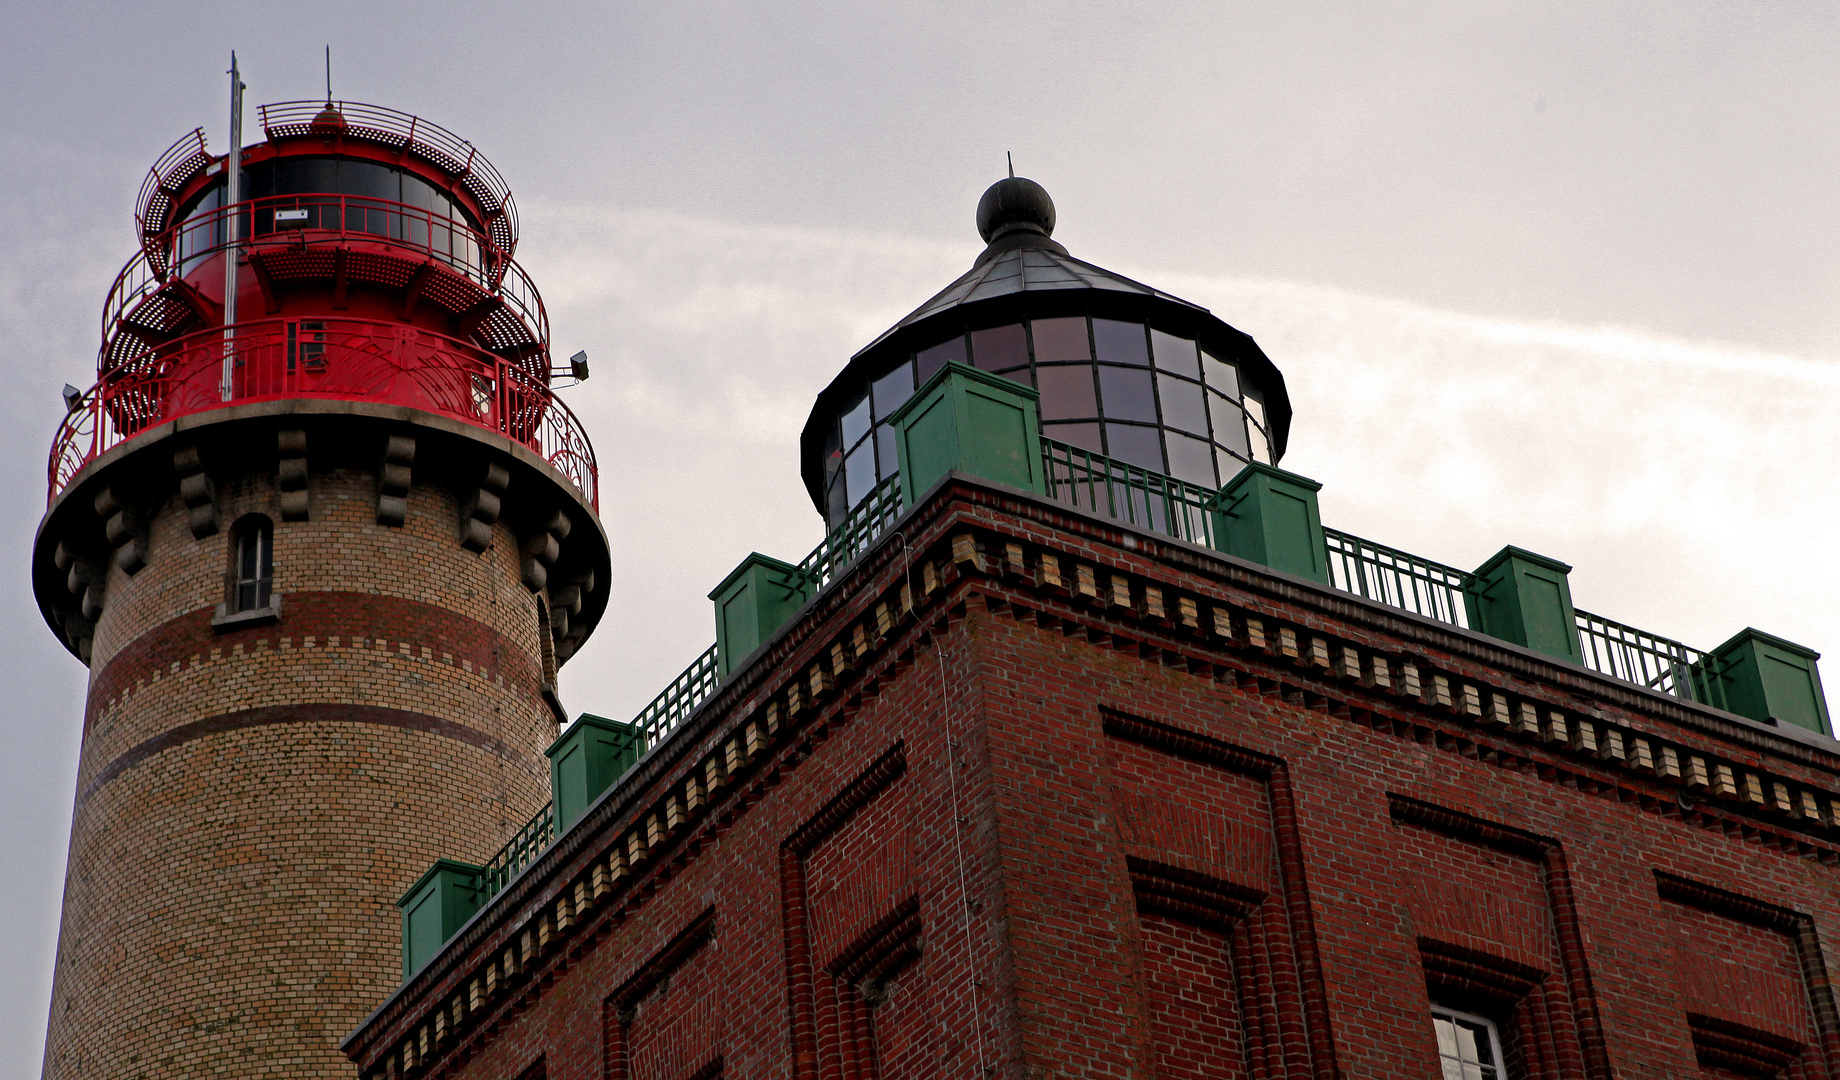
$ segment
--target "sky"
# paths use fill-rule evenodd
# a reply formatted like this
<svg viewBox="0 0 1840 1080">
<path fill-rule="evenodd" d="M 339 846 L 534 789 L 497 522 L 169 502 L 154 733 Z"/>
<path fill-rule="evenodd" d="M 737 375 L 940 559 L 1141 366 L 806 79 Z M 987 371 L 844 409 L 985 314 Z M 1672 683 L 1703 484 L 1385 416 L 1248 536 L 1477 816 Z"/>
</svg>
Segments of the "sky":
<svg viewBox="0 0 1840 1080">
<path fill-rule="evenodd" d="M 237 49 L 252 105 L 324 95 L 323 46 L 331 45 L 333 95 L 418 113 L 473 140 L 511 182 L 524 223 L 518 255 L 544 293 L 557 355 L 588 350 L 594 377 L 565 394 L 594 437 L 615 564 L 610 617 L 562 675 L 569 709 L 629 717 L 714 638 L 706 591 L 751 550 L 797 560 L 821 538 L 821 523 L 799 484 L 796 439 L 814 395 L 857 349 L 966 269 L 979 249 L 972 210 L 1008 153 L 1053 195 L 1071 253 L 1200 303 L 1256 338 L 1286 376 L 1296 415 L 1284 467 L 1319 480 L 1325 523 L 1443 562 L 1473 568 L 1508 542 L 1568 561 L 1578 606 L 1706 649 L 1751 625 L 1829 653 L 1840 648 L 1840 584 L 1827 539 L 1840 530 L 1840 140 L 1840 4 L 1655 2 L 907 3 L 187 4 L 0 1 L 0 354 L 16 416 L 0 435 L 0 718 L 0 1078 L 38 1075 L 87 671 L 53 640 L 29 595 L 27 565 L 63 383 L 89 384 L 104 293 L 133 250 L 132 200 L 152 160 L 194 126 L 225 146 L 227 54 Z"/>
</svg>

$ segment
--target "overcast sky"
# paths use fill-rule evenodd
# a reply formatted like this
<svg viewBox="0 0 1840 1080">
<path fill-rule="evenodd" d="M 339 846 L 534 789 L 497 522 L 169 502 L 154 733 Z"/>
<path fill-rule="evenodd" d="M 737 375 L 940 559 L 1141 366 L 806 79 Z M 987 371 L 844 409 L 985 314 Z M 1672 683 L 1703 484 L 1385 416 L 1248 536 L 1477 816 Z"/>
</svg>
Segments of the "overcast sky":
<svg viewBox="0 0 1840 1080">
<path fill-rule="evenodd" d="M 595 376 L 567 394 L 595 438 L 616 565 L 611 616 L 563 675 L 568 707 L 627 718 L 714 638 L 706 591 L 750 549 L 797 560 L 822 531 L 797 478 L 796 436 L 814 395 L 852 353 L 971 264 L 976 196 L 1002 172 L 1005 151 L 1057 201 L 1061 239 L 1074 254 L 1205 304 L 1259 341 L 1288 378 L 1296 416 L 1285 466 L 1320 480 L 1326 522 L 1442 561 L 1472 567 L 1509 542 L 1569 561 L 1579 606 L 1706 648 L 1750 624 L 1824 651 L 1840 650 L 1840 584 L 1829 541 L 1840 525 L 1840 199 L 1840 4 L 1634 3 L 925 4 L 136 4 L 5 0 L 0 13 L 0 346 L 16 419 L 0 431 L 0 678 L 0 1080 L 37 1076 L 87 672 L 56 644 L 31 603 L 26 569 L 63 382 L 90 383 L 102 297 L 134 245 L 131 203 L 145 169 L 179 135 L 202 124 L 216 152 L 225 146 L 227 52 L 237 48 L 253 104 L 323 95 L 322 46 L 332 45 L 333 95 L 419 113 L 473 140 L 509 180 L 523 212 L 520 257 L 545 293 L 558 355 L 588 349 Z"/>
</svg>

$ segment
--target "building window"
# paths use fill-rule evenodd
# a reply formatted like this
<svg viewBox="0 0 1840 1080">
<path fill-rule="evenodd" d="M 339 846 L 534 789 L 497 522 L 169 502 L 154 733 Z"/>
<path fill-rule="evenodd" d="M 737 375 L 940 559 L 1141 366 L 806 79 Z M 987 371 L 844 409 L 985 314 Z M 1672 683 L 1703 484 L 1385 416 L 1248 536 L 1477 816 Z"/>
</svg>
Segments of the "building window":
<svg viewBox="0 0 1840 1080">
<path fill-rule="evenodd" d="M 1482 1017 L 1434 1005 L 1432 1009 L 1433 1019 L 1444 1080 L 1502 1080 L 1505 1076 L 1498 1032 L 1495 1023 Z"/>
<path fill-rule="evenodd" d="M 231 612 L 245 612 L 265 609 L 271 606 L 273 568 L 272 557 L 272 525 L 268 517 L 252 515 L 238 522 L 234 532 L 234 556 L 231 604 Z"/>
</svg>

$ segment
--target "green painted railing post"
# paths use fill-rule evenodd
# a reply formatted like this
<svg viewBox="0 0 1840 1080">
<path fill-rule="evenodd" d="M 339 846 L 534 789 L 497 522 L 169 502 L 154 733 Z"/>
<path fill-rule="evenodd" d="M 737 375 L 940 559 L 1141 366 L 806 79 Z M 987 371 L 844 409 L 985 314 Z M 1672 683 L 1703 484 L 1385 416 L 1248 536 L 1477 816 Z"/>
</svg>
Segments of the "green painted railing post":
<svg viewBox="0 0 1840 1080">
<path fill-rule="evenodd" d="M 447 859 L 440 859 L 396 902 L 401 914 L 403 977 L 405 982 L 438 953 L 442 946 L 478 911 L 482 890 L 484 868 Z"/>
<path fill-rule="evenodd" d="M 644 737 L 638 726 L 584 713 L 545 752 L 550 761 L 556 837 L 562 835 L 596 799 L 635 763 L 644 749 Z"/>
<path fill-rule="evenodd" d="M 1240 470 L 1206 506 L 1212 517 L 1215 546 L 1228 553 L 1291 574 L 1328 584 L 1327 547 L 1317 500 L 1320 482 L 1261 463 L 1252 463 Z"/>
<path fill-rule="evenodd" d="M 755 650 L 808 599 L 808 580 L 797 566 L 756 552 L 744 559 L 707 597 L 714 602 L 717 627 L 718 674 L 725 678 L 737 663 Z"/>
<path fill-rule="evenodd" d="M 1509 545 L 1476 570 L 1464 596 L 1470 627 L 1476 631 L 1582 665 L 1583 657 L 1569 585 L 1570 565 Z"/>
<path fill-rule="evenodd" d="M 1765 723 L 1791 724 L 1831 737 L 1832 727 L 1817 663 L 1820 654 L 1797 644 L 1748 627 L 1706 655 L 1693 669 L 1694 695 L 1701 701 Z"/>
<path fill-rule="evenodd" d="M 953 361 L 932 377 L 893 417 L 904 505 L 911 507 L 941 477 L 955 470 L 1045 495 L 1047 491 L 1043 470 L 1036 389 Z"/>
</svg>

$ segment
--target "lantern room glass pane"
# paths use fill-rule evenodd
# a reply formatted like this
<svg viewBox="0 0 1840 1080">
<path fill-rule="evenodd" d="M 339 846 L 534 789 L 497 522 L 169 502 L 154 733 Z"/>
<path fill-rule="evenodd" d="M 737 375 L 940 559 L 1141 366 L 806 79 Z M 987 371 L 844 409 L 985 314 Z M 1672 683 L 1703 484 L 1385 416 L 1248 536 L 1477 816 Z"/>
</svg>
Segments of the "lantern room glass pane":
<svg viewBox="0 0 1840 1080">
<path fill-rule="evenodd" d="M 1095 422 L 1080 422 L 1078 423 L 1051 423 L 1043 425 L 1043 437 L 1055 440 L 1089 450 L 1096 454 L 1103 454 L 1103 445 L 1099 424 Z"/>
<path fill-rule="evenodd" d="M 1031 325 L 1034 343 L 1036 364 L 1071 361 L 1090 360 L 1092 355 L 1085 317 L 1034 320 Z"/>
<path fill-rule="evenodd" d="M 1093 370 L 1090 364 L 1036 367 L 1036 383 L 1040 394 L 1039 405 L 1040 416 L 1044 420 L 1050 420 L 1097 417 L 1098 412 L 1093 379 Z"/>
<path fill-rule="evenodd" d="M 1146 370 L 1101 365 L 1099 372 L 1100 391 L 1104 417 L 1109 420 L 1131 420 L 1156 423 L 1157 415 L 1151 373 Z"/>
<path fill-rule="evenodd" d="M 867 434 L 871 426 L 870 402 L 866 393 L 847 409 L 841 419 L 842 446 L 847 449 L 853 447 L 861 438 Z"/>
<path fill-rule="evenodd" d="M 972 360 L 977 367 L 985 371 L 1000 372 L 1027 365 L 1029 357 L 1027 339 L 1022 324 L 1004 326 L 972 332 L 970 336 Z"/>
<path fill-rule="evenodd" d="M 1236 367 L 1205 352 L 1202 353 L 1207 385 L 1213 390 L 1235 400 L 1239 399 L 1241 394 Z"/>
<path fill-rule="evenodd" d="M 1107 456 L 1156 472 L 1166 472 L 1159 430 L 1154 427 L 1126 425 L 1108 422 L 1105 426 L 1107 445 Z"/>
<path fill-rule="evenodd" d="M 1182 338 L 1152 329 L 1151 334 L 1154 364 L 1157 368 L 1192 378 L 1200 379 L 1201 375 L 1196 344 L 1193 340 Z"/>
<path fill-rule="evenodd" d="M 1212 446 L 1207 442 L 1173 432 L 1165 432 L 1165 438 L 1170 476 L 1207 488 L 1218 487 L 1215 477 Z"/>
<path fill-rule="evenodd" d="M 849 502 L 851 506 L 857 505 L 875 486 L 877 481 L 876 473 L 875 450 L 872 443 L 866 442 L 847 456 L 845 468 Z"/>
<path fill-rule="evenodd" d="M 1209 393 L 1209 402 L 1212 419 L 1212 432 L 1214 441 L 1243 458 L 1249 457 L 1249 446 L 1244 418 L 1238 403 L 1217 395 Z"/>
<path fill-rule="evenodd" d="M 965 362 L 966 358 L 965 338 L 962 334 L 918 353 L 915 362 L 918 382 L 923 385 L 949 362 Z"/>
<path fill-rule="evenodd" d="M 888 374 L 875 381 L 873 385 L 874 412 L 877 420 L 885 420 L 913 395 L 915 390 L 912 363 L 904 362 Z"/>
<path fill-rule="evenodd" d="M 1208 430 L 1204 393 L 1200 385 L 1165 375 L 1159 375 L 1156 380 L 1162 420 L 1165 426 L 1205 436 Z"/>
<path fill-rule="evenodd" d="M 1148 366 L 1149 361 L 1144 324 L 1094 318 L 1093 323 L 1093 334 L 1097 357 L 1102 362 Z"/>
<path fill-rule="evenodd" d="M 884 479 L 898 472 L 898 456 L 896 431 L 892 425 L 883 424 L 876 427 L 876 440 L 878 456 L 879 476 Z"/>
</svg>

